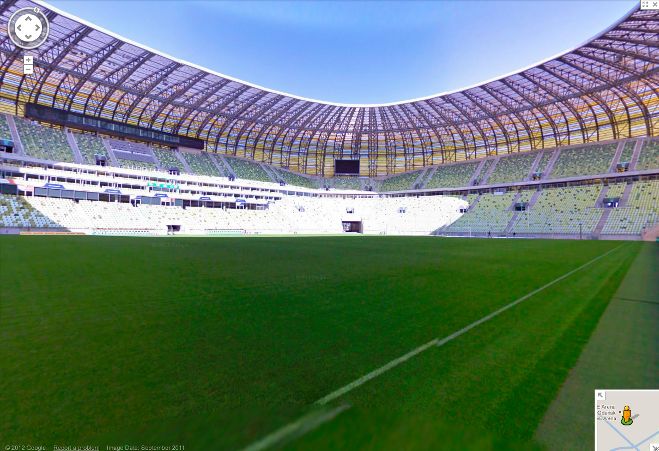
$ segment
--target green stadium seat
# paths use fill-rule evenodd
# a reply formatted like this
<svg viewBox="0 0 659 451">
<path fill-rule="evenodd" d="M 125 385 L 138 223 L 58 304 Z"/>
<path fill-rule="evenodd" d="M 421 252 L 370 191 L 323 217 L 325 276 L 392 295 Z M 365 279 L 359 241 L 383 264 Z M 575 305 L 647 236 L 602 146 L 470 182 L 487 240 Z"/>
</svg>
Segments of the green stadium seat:
<svg viewBox="0 0 659 451">
<path fill-rule="evenodd" d="M 290 185 L 309 188 L 318 188 L 318 183 L 316 180 L 291 172 L 272 167 L 271 168 L 276 174 L 280 178 Z"/>
<path fill-rule="evenodd" d="M 646 142 L 641 150 L 638 160 L 636 164 L 635 170 L 659 169 L 659 141 L 655 140 L 654 141 Z"/>
<path fill-rule="evenodd" d="M 559 178 L 583 175 L 594 175 L 607 173 L 617 148 L 617 143 L 604 145 L 594 145 L 562 150 L 550 174 L 550 178 Z"/>
<path fill-rule="evenodd" d="M 429 189 L 438 188 L 462 187 L 467 186 L 475 170 L 481 162 L 479 160 L 474 162 L 439 166 L 431 178 L 426 184 L 425 188 Z"/>
<path fill-rule="evenodd" d="M 183 171 L 182 163 L 176 157 L 171 150 L 167 149 L 162 149 L 153 147 L 153 150 L 156 157 L 159 161 L 162 169 L 166 171 L 173 167 L 179 168 L 182 173 Z"/>
<path fill-rule="evenodd" d="M 94 165 L 96 164 L 95 155 L 100 155 L 105 156 L 108 162 L 110 158 L 101 138 L 94 135 L 75 133 L 74 136 L 85 164 Z"/>
<path fill-rule="evenodd" d="M 25 153 L 30 156 L 41 159 L 59 162 L 74 162 L 73 152 L 69 146 L 63 130 L 35 124 L 28 120 L 16 117 L 15 121 Z"/>
<path fill-rule="evenodd" d="M 231 157 L 225 157 L 238 178 L 267 182 L 272 182 L 272 180 L 269 176 L 258 163 L 252 161 Z"/>
<path fill-rule="evenodd" d="M 529 174 L 537 153 L 533 152 L 534 153 L 526 153 L 508 156 L 503 156 L 499 159 L 495 168 L 486 183 L 489 184 L 493 184 L 524 181 Z"/>
<path fill-rule="evenodd" d="M 332 186 L 337 189 L 356 190 L 361 189 L 361 184 L 359 178 L 355 177 L 345 177 L 337 176 L 326 180 L 327 185 Z"/>
<path fill-rule="evenodd" d="M 198 153 L 186 152 L 182 152 L 182 154 L 187 163 L 194 174 L 203 176 L 220 177 L 224 175 L 220 173 L 215 165 L 210 160 L 208 155 L 204 152 Z"/>
<path fill-rule="evenodd" d="M 422 171 L 413 171 L 411 172 L 407 172 L 387 178 L 381 181 L 379 187 L 379 191 L 385 192 L 390 191 L 400 191 L 414 189 L 413 184 L 417 179 Z"/>
</svg>

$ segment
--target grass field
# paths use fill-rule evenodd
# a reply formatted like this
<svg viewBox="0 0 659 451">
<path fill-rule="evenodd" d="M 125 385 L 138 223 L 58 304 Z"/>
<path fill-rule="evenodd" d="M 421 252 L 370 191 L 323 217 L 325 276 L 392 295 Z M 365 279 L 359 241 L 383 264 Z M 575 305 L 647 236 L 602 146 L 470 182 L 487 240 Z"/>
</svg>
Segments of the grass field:
<svg viewBox="0 0 659 451">
<path fill-rule="evenodd" d="M 240 449 L 249 445 L 269 444 L 269 435 L 295 422 L 271 443 L 297 449 L 538 449 L 533 435 L 642 245 L 601 241 L 479 240 L 397 237 L 197 238 L 101 238 L 63 237 L 0 237 L 0 444 L 67 445 L 184 445 L 186 449 Z M 556 282 L 439 347 L 434 345 L 320 406 L 316 401 L 434 339 L 442 339 L 551 282 Z"/>
</svg>

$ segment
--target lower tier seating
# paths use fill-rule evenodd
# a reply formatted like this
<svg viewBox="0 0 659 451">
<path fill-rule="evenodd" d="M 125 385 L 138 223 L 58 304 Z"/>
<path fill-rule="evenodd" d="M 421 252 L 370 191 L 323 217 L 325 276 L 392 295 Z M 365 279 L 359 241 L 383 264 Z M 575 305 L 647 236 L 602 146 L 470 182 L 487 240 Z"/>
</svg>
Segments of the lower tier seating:
<svg viewBox="0 0 659 451">
<path fill-rule="evenodd" d="M 0 194 L 0 227 L 15 228 L 60 228 L 61 226 L 52 218 L 46 216 L 36 209 L 21 196 Z"/>
<path fill-rule="evenodd" d="M 472 208 L 455 222 L 445 229 L 447 232 L 500 233 L 504 232 L 513 215 L 510 208 L 515 195 L 514 191 L 506 193 L 496 194 L 489 193 L 480 195 L 477 202 Z"/>
<path fill-rule="evenodd" d="M 129 203 L 104 202 L 37 197 L 3 196 L 0 200 L 0 223 L 8 227 L 62 227 L 74 232 L 93 234 L 126 234 L 131 235 L 154 234 L 167 234 L 167 225 L 180 224 L 182 233 L 199 234 L 210 234 L 225 230 L 242 230 L 253 233 L 343 233 L 343 221 L 361 221 L 364 233 L 381 234 L 428 234 L 456 220 L 460 216 L 459 209 L 467 205 L 463 200 L 447 196 L 395 198 L 365 198 L 349 199 L 337 198 L 287 197 L 269 204 L 265 209 L 232 209 L 193 207 L 186 208 L 155 205 L 134 206 Z M 5 203 L 11 206 L 5 209 Z"/>
<path fill-rule="evenodd" d="M 581 232 L 585 234 L 594 232 L 596 226 L 602 215 L 603 210 L 595 205 L 601 190 L 601 185 L 582 186 L 545 189 L 541 192 L 534 205 L 524 212 L 519 212 L 512 229 L 513 233 L 548 234 L 564 234 L 577 235 Z"/>
<path fill-rule="evenodd" d="M 627 202 L 617 208 L 612 209 L 602 231 L 602 234 L 612 234 L 616 235 L 627 234 L 637 234 L 641 233 L 643 229 L 651 226 L 659 222 L 659 180 L 634 182 Z"/>
</svg>

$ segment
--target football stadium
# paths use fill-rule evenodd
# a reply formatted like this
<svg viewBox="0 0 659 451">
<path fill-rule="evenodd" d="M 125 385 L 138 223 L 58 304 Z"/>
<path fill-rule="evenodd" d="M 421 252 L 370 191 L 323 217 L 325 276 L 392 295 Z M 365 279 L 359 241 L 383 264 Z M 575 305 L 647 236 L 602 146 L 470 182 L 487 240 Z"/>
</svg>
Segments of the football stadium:
<svg viewBox="0 0 659 451">
<path fill-rule="evenodd" d="M 382 104 L 340 104 L 279 92 L 215 72 L 128 39 L 49 4 L 34 0 L 1 0 L 0 5 L 0 446 L 5 450 L 189 450 L 338 449 L 543 450 L 644 449 L 659 441 L 659 411 L 643 404 L 659 386 L 659 9 L 644 1 L 584 44 L 523 69 L 467 88 L 413 100 Z M 622 404 L 594 404 L 613 390 L 629 390 Z"/>
</svg>

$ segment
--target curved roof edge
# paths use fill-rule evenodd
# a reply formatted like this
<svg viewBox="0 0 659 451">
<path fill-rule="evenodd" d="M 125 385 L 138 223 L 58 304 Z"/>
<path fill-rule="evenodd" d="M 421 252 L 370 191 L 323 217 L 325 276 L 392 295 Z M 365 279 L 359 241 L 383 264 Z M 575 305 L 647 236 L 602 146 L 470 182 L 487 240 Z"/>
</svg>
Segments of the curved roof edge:
<svg viewBox="0 0 659 451">
<path fill-rule="evenodd" d="M 154 54 L 207 73 L 233 81 L 253 88 L 303 101 L 340 107 L 361 108 L 373 108 L 400 105 L 441 97 L 475 88 L 525 71 L 566 55 L 572 52 L 607 33 L 623 22 L 640 8 L 638 4 L 629 10 L 626 14 L 604 30 L 576 46 L 526 66 L 498 76 L 463 87 L 434 94 L 411 99 L 384 103 L 362 104 L 334 102 L 310 98 L 272 89 L 234 77 L 225 74 L 168 54 L 132 40 L 89 21 L 62 10 L 42 0 L 32 0 L 32 2 L 40 5 L 60 15 L 99 31 L 124 42 Z"/>
</svg>

